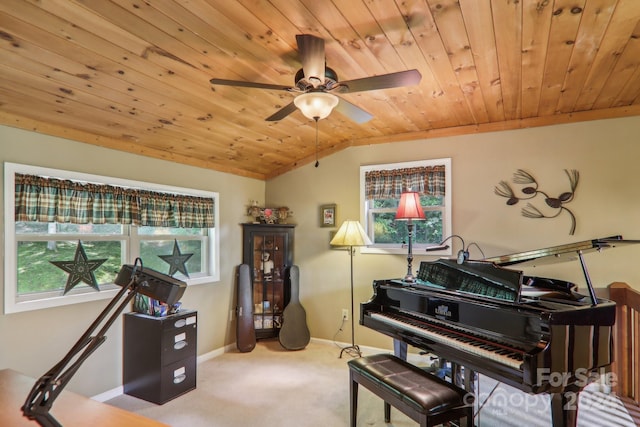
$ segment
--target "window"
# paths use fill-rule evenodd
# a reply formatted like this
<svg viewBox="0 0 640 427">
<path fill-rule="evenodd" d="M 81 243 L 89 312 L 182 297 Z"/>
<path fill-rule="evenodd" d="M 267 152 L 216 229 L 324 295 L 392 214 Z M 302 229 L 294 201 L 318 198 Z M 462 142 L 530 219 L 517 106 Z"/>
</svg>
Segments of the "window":
<svg viewBox="0 0 640 427">
<path fill-rule="evenodd" d="M 112 298 L 119 288 L 112 283 L 122 264 L 132 264 L 139 256 L 145 266 L 185 281 L 190 285 L 219 281 L 218 197 L 217 193 L 23 165 L 5 163 L 5 276 L 4 289 L 5 313 L 17 312 L 101 299 Z M 92 271 L 97 283 L 97 289 L 83 281 L 71 286 L 69 280 L 70 273 L 53 263 L 73 261 L 81 250 L 88 261 L 101 264 Z M 177 269 L 161 257 L 176 255 L 177 250 L 185 262 Z"/>
<path fill-rule="evenodd" d="M 395 214 L 402 191 L 410 190 L 419 192 L 426 220 L 414 221 L 413 236 L 412 242 L 414 250 L 437 244 L 452 233 L 451 220 L 451 158 L 365 166 L 360 167 L 361 207 L 361 220 L 373 244 L 365 248 L 361 252 L 376 253 L 405 254 L 408 235 L 406 221 L 395 221 Z M 431 255 L 451 255 L 451 249 L 429 253 Z"/>
</svg>

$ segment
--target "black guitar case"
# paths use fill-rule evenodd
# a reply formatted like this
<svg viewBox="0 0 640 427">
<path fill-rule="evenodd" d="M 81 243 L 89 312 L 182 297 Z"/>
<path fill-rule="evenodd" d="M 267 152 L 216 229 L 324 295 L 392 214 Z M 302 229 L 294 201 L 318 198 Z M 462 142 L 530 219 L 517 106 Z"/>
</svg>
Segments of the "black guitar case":
<svg viewBox="0 0 640 427">
<path fill-rule="evenodd" d="M 289 273 L 291 293 L 290 303 L 285 307 L 283 313 L 282 326 L 279 333 L 279 342 L 286 350 L 300 350 L 305 348 L 310 340 L 310 333 L 306 321 L 306 312 L 299 300 L 299 270 L 298 266 L 294 265 L 289 268 Z"/>
<path fill-rule="evenodd" d="M 250 267 L 246 264 L 241 264 L 238 268 L 237 293 L 237 303 L 236 312 L 237 316 L 236 339 L 237 348 L 241 352 L 250 352 L 255 348 L 256 342 L 256 337 L 253 316 L 253 303 Z"/>
</svg>

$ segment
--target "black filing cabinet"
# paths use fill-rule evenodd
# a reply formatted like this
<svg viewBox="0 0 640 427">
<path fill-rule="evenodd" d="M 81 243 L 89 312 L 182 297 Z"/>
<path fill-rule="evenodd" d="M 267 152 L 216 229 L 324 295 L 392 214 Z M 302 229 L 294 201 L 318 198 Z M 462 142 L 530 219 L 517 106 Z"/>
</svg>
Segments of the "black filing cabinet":
<svg viewBox="0 0 640 427">
<path fill-rule="evenodd" d="M 123 382 L 125 393 L 157 404 L 162 404 L 196 387 L 196 374 L 197 312 L 193 310 L 182 310 L 175 314 L 164 317 L 157 317 L 136 313 L 128 313 L 124 315 Z"/>
</svg>

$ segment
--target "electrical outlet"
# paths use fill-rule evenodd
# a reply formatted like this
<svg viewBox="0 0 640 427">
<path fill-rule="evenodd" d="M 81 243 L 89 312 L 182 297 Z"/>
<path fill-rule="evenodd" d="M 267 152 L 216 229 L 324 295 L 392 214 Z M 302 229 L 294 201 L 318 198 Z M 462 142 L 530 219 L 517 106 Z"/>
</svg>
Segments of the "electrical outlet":
<svg viewBox="0 0 640 427">
<path fill-rule="evenodd" d="M 342 309 L 342 320 L 347 321 L 349 320 L 349 313 L 348 309 Z"/>
</svg>

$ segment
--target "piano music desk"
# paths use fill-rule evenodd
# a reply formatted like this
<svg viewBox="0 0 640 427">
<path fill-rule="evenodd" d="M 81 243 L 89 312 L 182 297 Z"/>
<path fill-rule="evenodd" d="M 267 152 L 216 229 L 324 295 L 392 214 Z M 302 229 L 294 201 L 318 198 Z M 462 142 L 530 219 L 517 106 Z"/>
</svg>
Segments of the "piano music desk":
<svg viewBox="0 0 640 427">
<path fill-rule="evenodd" d="M 51 409 L 51 413 L 59 423 L 66 427 L 80 426 L 105 427 L 168 427 L 167 425 L 141 416 L 110 405 L 99 402 L 72 392 L 64 390 L 60 395 Z M 20 427 L 35 427 L 39 424 L 23 416 L 21 408 L 36 380 L 9 369 L 2 369 L 0 373 L 0 422 L 2 426 Z"/>
<path fill-rule="evenodd" d="M 379 354 L 371 356 L 354 359 L 348 362 L 350 373 L 350 427 L 356 427 L 357 413 L 358 385 L 360 384 L 384 400 L 385 423 L 390 423 L 390 407 L 393 406 L 424 427 L 436 426 L 445 422 L 466 418 L 467 427 L 473 427 L 473 407 L 474 397 L 463 390 L 429 373 L 390 354 Z"/>
</svg>

